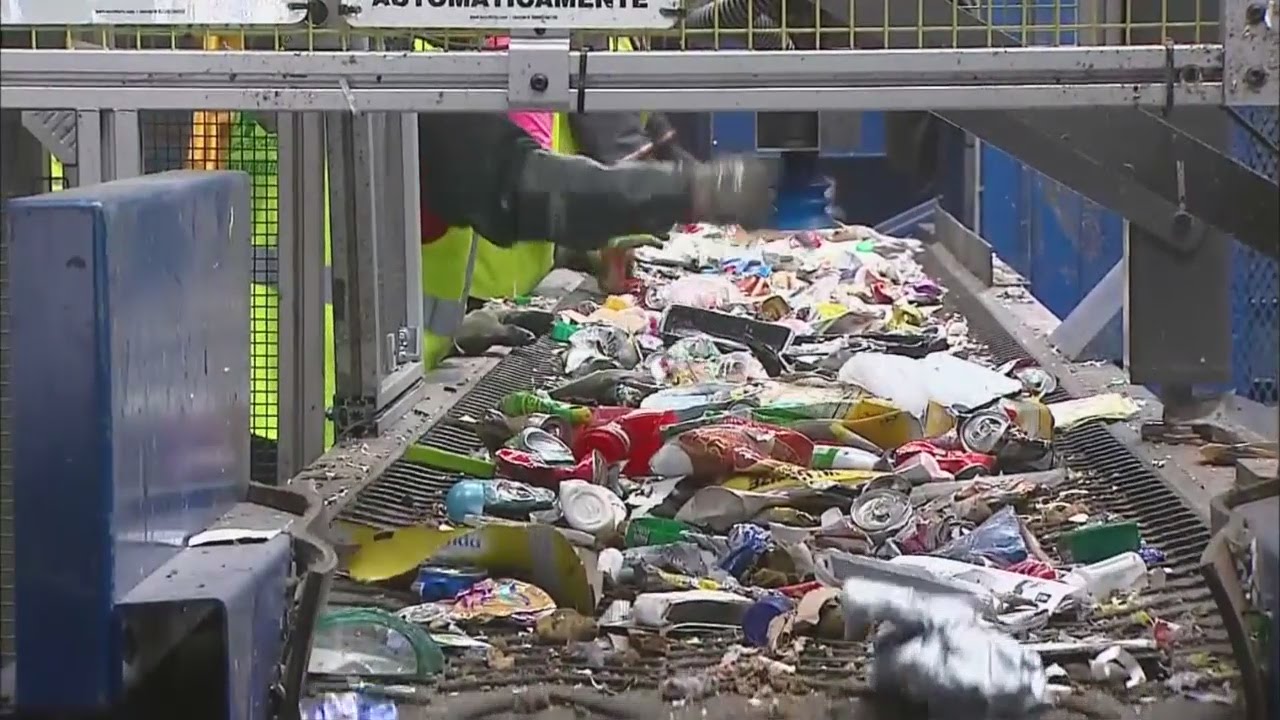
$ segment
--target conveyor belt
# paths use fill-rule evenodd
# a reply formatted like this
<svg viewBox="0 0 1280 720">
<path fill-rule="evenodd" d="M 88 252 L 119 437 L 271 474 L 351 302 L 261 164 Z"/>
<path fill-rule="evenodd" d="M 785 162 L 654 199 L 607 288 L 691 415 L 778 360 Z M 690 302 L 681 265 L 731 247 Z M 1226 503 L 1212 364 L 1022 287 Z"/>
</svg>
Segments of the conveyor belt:
<svg viewBox="0 0 1280 720">
<path fill-rule="evenodd" d="M 555 369 L 558 364 L 553 354 L 556 344 L 547 338 L 543 338 L 533 345 L 515 350 L 458 400 L 452 407 L 420 440 L 421 444 L 456 453 L 470 454 L 482 447 L 479 439 L 467 429 L 455 424 L 456 419 L 465 415 L 477 417 L 495 406 L 505 394 L 535 387 L 558 375 Z M 442 517 L 443 513 L 432 514 L 443 502 L 444 495 L 456 478 L 452 475 L 402 461 L 393 464 L 385 474 L 363 491 L 355 503 L 342 514 L 341 518 L 385 529 L 410 525 L 434 517 Z"/>
<path fill-rule="evenodd" d="M 1148 630 L 1134 623 L 1132 613 L 1144 608 L 1151 616 L 1195 628 L 1197 635 L 1180 652 L 1206 651 L 1225 659 L 1230 650 L 1215 606 L 1196 566 L 1209 537 L 1207 528 L 1145 463 L 1098 422 L 1064 433 L 1057 442 L 1069 468 L 1080 475 L 1072 489 L 1086 490 L 1090 508 L 1139 522 L 1145 542 L 1166 552 L 1169 581 L 1159 592 L 1147 595 L 1140 606 L 1070 624 L 1055 621 L 1054 626 L 1075 637 L 1149 637 Z M 424 444 L 455 452 L 471 453 L 481 446 L 475 435 L 449 422 L 461 414 L 476 415 L 492 407 L 506 393 L 541 385 L 552 377 L 554 344 L 546 339 L 512 354 L 472 388 L 420 441 Z M 389 529 L 443 516 L 439 507 L 453 479 L 450 475 L 401 461 L 371 485 L 343 515 L 344 519 Z M 588 660 L 571 656 L 567 651 L 512 642 L 505 650 L 516 662 L 512 670 L 492 670 L 482 663 L 455 662 L 438 684 L 439 691 L 456 692 L 511 685 L 582 683 Z M 696 646 L 673 642 L 661 657 L 614 667 L 607 664 L 590 670 L 593 683 L 612 688 L 651 688 L 682 668 L 712 667 L 737 639 L 732 635 L 703 638 Z M 863 676 L 849 670 L 865 661 L 861 643 L 811 643 L 798 658 L 797 692 L 848 693 L 850 679 Z M 948 297 L 948 308 L 968 319 L 972 340 L 985 345 L 996 363 L 1030 356 L 975 297 L 967 296 L 942 268 L 927 262 L 925 268 L 953 291 Z M 341 581 L 334 586 L 335 604 L 393 604 L 380 591 Z M 1061 528 L 1041 525 L 1032 528 L 1049 549 Z M 1068 399 L 1067 393 L 1058 390 L 1049 400 Z M 1154 659 L 1151 653 L 1136 654 L 1142 659 Z"/>
</svg>

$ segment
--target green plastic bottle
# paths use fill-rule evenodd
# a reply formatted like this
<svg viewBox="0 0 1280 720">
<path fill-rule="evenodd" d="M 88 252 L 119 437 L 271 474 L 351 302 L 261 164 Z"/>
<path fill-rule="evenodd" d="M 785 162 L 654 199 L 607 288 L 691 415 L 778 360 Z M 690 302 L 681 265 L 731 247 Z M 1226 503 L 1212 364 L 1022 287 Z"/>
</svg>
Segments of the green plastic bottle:
<svg viewBox="0 0 1280 720">
<path fill-rule="evenodd" d="M 552 399 L 544 393 L 528 391 L 520 391 L 505 396 L 499 407 L 500 411 L 508 416 L 526 416 L 534 414 L 541 414 L 554 416 L 576 425 L 585 425 L 592 420 L 592 411 L 589 407 L 560 402 Z"/>
<path fill-rule="evenodd" d="M 640 547 L 671 544 L 688 539 L 689 534 L 695 532 L 694 528 L 682 522 L 672 519 L 645 516 L 628 521 L 624 537 L 627 547 Z"/>
</svg>

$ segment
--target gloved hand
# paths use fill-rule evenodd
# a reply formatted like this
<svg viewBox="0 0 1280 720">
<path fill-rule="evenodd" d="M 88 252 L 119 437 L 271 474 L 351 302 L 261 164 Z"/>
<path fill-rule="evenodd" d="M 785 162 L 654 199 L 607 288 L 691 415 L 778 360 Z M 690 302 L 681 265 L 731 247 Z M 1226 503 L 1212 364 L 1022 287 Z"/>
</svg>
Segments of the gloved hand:
<svg viewBox="0 0 1280 720">
<path fill-rule="evenodd" d="M 532 308 L 514 309 L 501 308 L 496 310 L 500 320 L 504 325 L 520 327 L 536 336 L 541 336 L 550 332 L 555 320 L 555 314 L 551 312 Z"/>
<path fill-rule="evenodd" d="M 641 234 L 624 236 L 611 239 L 608 245 L 608 249 L 621 250 L 633 250 L 642 247 L 662 247 L 668 238 L 667 233 L 659 233 L 655 234 Z"/>
<path fill-rule="evenodd" d="M 737 224 L 749 229 L 756 229 L 764 226 L 772 213 L 775 173 L 769 163 L 757 158 L 734 156 L 697 164 L 680 166 L 689 173 L 692 198 L 692 220 L 720 224 Z"/>
<path fill-rule="evenodd" d="M 528 345 L 536 341 L 537 335 L 519 324 L 503 322 L 507 314 L 498 309 L 484 308 L 466 314 L 454 338 L 454 345 L 459 355 L 467 357 L 481 355 L 494 346 L 517 347 Z"/>
</svg>

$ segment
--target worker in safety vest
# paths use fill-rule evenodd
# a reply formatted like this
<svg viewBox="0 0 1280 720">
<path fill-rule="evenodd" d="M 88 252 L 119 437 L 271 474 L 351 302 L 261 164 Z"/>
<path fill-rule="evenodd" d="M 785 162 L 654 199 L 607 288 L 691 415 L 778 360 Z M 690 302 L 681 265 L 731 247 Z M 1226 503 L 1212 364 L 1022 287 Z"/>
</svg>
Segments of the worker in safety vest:
<svg viewBox="0 0 1280 720">
<path fill-rule="evenodd" d="M 733 157 L 706 163 L 624 162 L 607 166 L 589 158 L 548 152 L 504 115 L 430 112 L 419 116 L 422 205 L 424 315 L 427 334 L 424 356 L 432 363 L 448 352 L 465 313 L 467 300 L 477 294 L 466 287 L 470 268 L 479 269 L 480 236 L 496 247 L 530 251 L 528 240 L 543 239 L 578 251 L 593 251 L 607 247 L 612 238 L 640 234 L 660 234 L 676 223 L 702 221 L 759 226 L 771 208 L 771 179 L 765 163 Z M 549 269 L 555 253 L 546 243 L 533 243 L 540 267 Z M 479 157 L 473 148 L 486 148 Z M 441 242 L 448 250 L 436 250 Z"/>
<path fill-rule="evenodd" d="M 424 311 L 428 327 L 438 330 L 428 335 L 426 356 L 433 361 L 447 350 L 483 351 L 491 344 L 516 344 L 527 341 L 540 329 L 527 314 L 512 316 L 518 323 L 497 328 L 490 317 L 474 317 L 465 326 L 459 321 L 467 300 L 509 298 L 529 292 L 556 264 L 596 272 L 605 290 L 618 290 L 607 283 L 599 252 L 568 251 L 544 241 L 522 242 L 503 248 L 472 232 L 452 231 L 423 246 L 423 266 L 437 269 L 424 271 Z M 620 161 L 646 159 L 653 151 L 673 145 L 674 131 L 664 132 L 654 140 L 646 139 L 644 130 L 645 116 L 637 113 L 572 115 L 535 111 L 515 111 L 507 117 L 543 149 L 560 154 L 581 154 L 609 165 Z M 489 37 L 483 46 L 492 51 L 506 49 L 510 41 L 505 37 Z M 615 239 L 615 244 L 626 246 L 653 241 L 649 235 Z M 610 50 L 627 51 L 633 47 L 630 39 L 609 39 Z M 469 259 L 470 276 L 458 271 L 457 264 L 464 255 Z M 458 347 L 449 348 L 446 340 L 463 332 L 466 336 Z M 417 41 L 416 50 L 422 53 L 433 49 L 424 40 Z M 616 251 L 626 263 L 631 254 L 623 248 Z M 670 128 L 662 117 L 660 127 Z"/>
<path fill-rule="evenodd" d="M 544 147 L 509 116 L 477 113 L 427 113 L 419 116 L 419 143 L 422 192 L 422 277 L 425 331 L 422 357 L 429 368 L 449 354 L 473 354 L 494 343 L 510 343 L 530 335 L 505 322 L 495 326 L 486 314 L 464 323 L 469 298 L 512 297 L 527 293 L 553 268 L 555 244 L 587 252 L 604 248 L 613 237 L 661 233 L 677 223 L 697 220 L 754 225 L 764 221 L 770 206 L 771 178 L 764 164 L 746 159 L 728 159 L 708 164 L 691 163 L 623 162 L 609 168 L 591 159 L 563 154 L 576 150 L 568 121 L 554 119 L 550 147 Z M 275 356 L 269 355 L 251 368 L 255 434 L 266 440 L 275 440 Z M 259 301 L 255 306 L 253 333 L 274 336 L 275 306 Z M 326 313 L 326 394 L 332 397 L 332 314 Z M 546 318 L 516 316 L 506 320 L 544 322 Z"/>
<path fill-rule="evenodd" d="M 597 149 L 617 142 L 618 130 L 588 130 L 625 118 L 633 124 L 639 115 L 554 116 L 549 148 L 530 135 L 519 118 L 469 113 L 429 113 L 418 116 L 422 201 L 424 324 L 424 359 L 431 366 L 450 353 L 473 352 L 491 338 L 497 344 L 528 335 L 506 327 L 507 335 L 471 336 L 479 323 L 464 324 L 469 300 L 518 296 L 529 292 L 553 267 L 556 245 L 586 253 L 604 248 L 616 237 L 662 233 L 677 223 L 698 220 L 746 224 L 762 223 L 771 206 L 771 180 L 763 162 L 732 158 L 710 163 L 635 162 Z M 587 157 L 575 157 L 580 139 L 602 162 L 622 161 L 610 167 Z M 433 50 L 425 41 L 417 41 L 417 51 Z M 486 318 L 480 326 L 496 332 L 498 328 Z M 466 342 L 454 342 L 462 332 Z"/>
</svg>

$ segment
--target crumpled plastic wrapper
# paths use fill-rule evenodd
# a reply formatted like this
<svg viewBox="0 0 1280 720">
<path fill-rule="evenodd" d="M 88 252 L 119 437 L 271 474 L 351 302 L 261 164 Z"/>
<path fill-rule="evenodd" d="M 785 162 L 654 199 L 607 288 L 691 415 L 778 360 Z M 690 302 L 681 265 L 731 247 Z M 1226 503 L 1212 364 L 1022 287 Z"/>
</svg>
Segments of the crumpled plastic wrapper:
<svg viewBox="0 0 1280 720">
<path fill-rule="evenodd" d="M 855 632 L 874 623 L 880 625 L 874 639 L 874 658 L 868 681 L 875 690 L 894 694 L 929 707 L 930 715 L 958 720 L 997 720 L 1027 717 L 1047 704 L 1047 678 L 1039 654 L 1022 648 L 1016 640 L 983 623 L 975 609 L 958 598 L 929 594 L 886 582 L 858 578 L 845 582 L 841 601 L 846 620 L 846 628 Z"/>
</svg>

